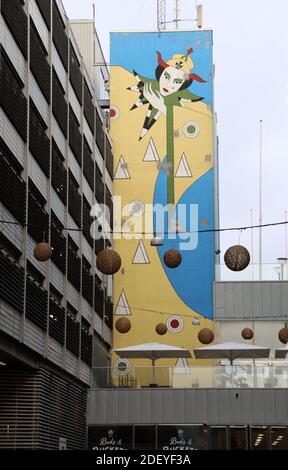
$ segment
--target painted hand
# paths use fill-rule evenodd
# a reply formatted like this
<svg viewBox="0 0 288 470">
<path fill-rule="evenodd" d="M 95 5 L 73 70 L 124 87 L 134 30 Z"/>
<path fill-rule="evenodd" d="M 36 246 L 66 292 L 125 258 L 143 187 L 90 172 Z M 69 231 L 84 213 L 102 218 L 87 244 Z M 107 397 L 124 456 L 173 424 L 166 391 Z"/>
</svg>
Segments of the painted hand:
<svg viewBox="0 0 288 470">
<path fill-rule="evenodd" d="M 144 87 L 143 93 L 145 97 L 148 101 L 154 108 L 159 110 L 162 114 L 166 116 L 167 112 L 165 102 L 164 104 L 164 99 L 158 91 L 153 92 L 151 83 L 146 83 Z"/>
</svg>

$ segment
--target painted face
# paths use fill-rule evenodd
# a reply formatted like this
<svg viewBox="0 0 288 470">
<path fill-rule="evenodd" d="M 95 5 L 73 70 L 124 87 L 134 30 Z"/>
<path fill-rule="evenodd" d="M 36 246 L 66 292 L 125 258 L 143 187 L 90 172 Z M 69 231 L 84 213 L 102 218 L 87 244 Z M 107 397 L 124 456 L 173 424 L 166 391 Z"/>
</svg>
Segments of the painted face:
<svg viewBox="0 0 288 470">
<path fill-rule="evenodd" d="M 172 94 L 176 92 L 180 89 L 183 84 L 185 80 L 185 76 L 183 71 L 174 67 L 170 66 L 163 71 L 159 81 L 160 87 L 160 92 L 162 96 L 167 96 Z"/>
</svg>

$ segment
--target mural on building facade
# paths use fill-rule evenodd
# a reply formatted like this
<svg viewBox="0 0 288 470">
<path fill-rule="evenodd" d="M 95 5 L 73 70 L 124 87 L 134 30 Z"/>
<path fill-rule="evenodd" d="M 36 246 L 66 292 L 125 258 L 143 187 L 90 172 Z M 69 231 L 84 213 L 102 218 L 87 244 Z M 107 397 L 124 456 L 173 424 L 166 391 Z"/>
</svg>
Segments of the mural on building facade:
<svg viewBox="0 0 288 470">
<path fill-rule="evenodd" d="M 197 337 L 200 328 L 212 327 L 213 313 L 214 247 L 215 212 L 213 96 L 212 35 L 211 31 L 179 32 L 172 31 L 163 33 L 111 33 L 111 137 L 114 142 L 115 164 L 115 196 L 121 196 L 125 210 L 118 214 L 116 209 L 116 231 L 130 232 L 133 228 L 138 235 L 115 240 L 115 249 L 121 254 L 123 270 L 115 276 L 114 289 L 115 319 L 128 312 L 132 327 L 126 335 L 114 331 L 114 348 L 160 340 L 155 330 L 157 323 L 166 323 L 168 330 L 162 342 L 190 348 L 199 344 Z M 183 263 L 176 269 L 167 268 L 163 260 L 163 254 L 172 247 L 181 252 Z M 164 225 L 158 231 L 157 214 L 148 210 L 148 204 L 167 206 L 175 208 L 165 216 Z M 151 236 L 160 234 L 164 240 L 163 246 L 155 247 L 150 246 Z M 200 327 L 191 325 L 195 316 L 200 319 Z M 180 211 L 179 207 L 187 207 L 185 214 Z M 174 231 L 174 238 L 170 233 L 172 226 Z"/>
</svg>

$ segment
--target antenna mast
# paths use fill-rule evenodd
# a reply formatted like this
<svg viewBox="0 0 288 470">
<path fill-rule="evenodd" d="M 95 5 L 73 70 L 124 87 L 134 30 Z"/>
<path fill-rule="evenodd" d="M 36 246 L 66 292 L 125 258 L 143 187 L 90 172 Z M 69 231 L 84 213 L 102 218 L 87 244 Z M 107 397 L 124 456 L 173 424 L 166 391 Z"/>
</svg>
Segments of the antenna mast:
<svg viewBox="0 0 288 470">
<path fill-rule="evenodd" d="M 166 0 L 157 0 L 157 30 L 166 29 Z"/>
<path fill-rule="evenodd" d="M 179 5 L 180 0 L 175 0 L 175 25 L 176 29 L 179 29 L 179 25 L 180 19 L 179 20 L 180 8 L 180 3 Z"/>
</svg>

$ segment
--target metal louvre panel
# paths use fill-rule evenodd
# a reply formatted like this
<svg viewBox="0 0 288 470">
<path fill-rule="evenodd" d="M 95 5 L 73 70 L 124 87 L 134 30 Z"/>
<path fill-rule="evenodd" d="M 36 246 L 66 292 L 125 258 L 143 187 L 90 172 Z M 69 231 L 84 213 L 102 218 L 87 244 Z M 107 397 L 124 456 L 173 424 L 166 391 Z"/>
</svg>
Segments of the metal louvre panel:
<svg viewBox="0 0 288 470">
<path fill-rule="evenodd" d="M 30 82 L 30 95 L 36 106 L 36 107 L 41 115 L 42 118 L 45 122 L 46 126 L 48 126 L 49 118 L 49 107 L 45 98 L 32 73 L 30 72 L 29 80 Z"/>
<path fill-rule="evenodd" d="M 94 197 L 94 192 L 91 188 L 89 183 L 88 182 L 85 177 L 84 177 L 82 181 L 82 185 L 83 193 L 89 204 L 91 206 L 93 205 Z M 94 177 L 93 179 L 94 173 L 94 165 L 92 167 L 91 178 L 91 182 L 93 185 L 94 181 Z M 92 160 L 90 158 L 90 162 L 93 164 Z"/>
<path fill-rule="evenodd" d="M 112 329 L 110 328 L 105 324 L 104 323 L 103 328 L 102 335 L 104 340 L 111 345 L 112 345 L 113 337 L 112 333 Z"/>
<path fill-rule="evenodd" d="M 49 33 L 46 22 L 46 17 L 44 20 L 44 15 L 41 10 L 45 11 L 45 7 L 47 12 L 46 16 L 48 21 L 49 7 L 50 0 L 46 1 L 46 0 L 39 0 L 35 2 L 35 0 L 30 0 L 30 7 L 29 12 L 34 23 L 38 31 L 42 42 L 48 52 L 49 48 Z M 50 22 L 50 16 L 49 18 L 49 24 Z"/>
<path fill-rule="evenodd" d="M 51 190 L 51 208 L 54 212 L 57 217 L 62 224 L 64 225 L 65 221 L 65 207 L 63 203 L 56 192 L 52 187 Z"/>
<path fill-rule="evenodd" d="M 83 122 L 83 131 L 85 138 L 86 139 L 88 144 L 91 149 L 93 148 L 93 134 L 90 129 L 86 120 L 85 116 L 84 115 Z"/>
<path fill-rule="evenodd" d="M 29 276 L 27 276 L 26 293 L 26 318 L 29 318 L 34 324 L 39 326 L 42 330 L 47 331 L 47 321 L 48 299 L 48 295 L 47 291 L 43 288 L 35 281 Z"/>
<path fill-rule="evenodd" d="M 83 362 L 81 360 L 80 371 L 80 379 L 85 383 L 88 385 L 90 384 L 90 378 L 91 370 L 89 366 Z"/>
<path fill-rule="evenodd" d="M 94 219 L 93 218 L 90 214 L 91 210 L 91 207 L 84 195 L 83 198 L 83 233 L 87 241 L 92 248 L 93 246 L 93 240 L 90 233 L 90 228 L 93 223 Z"/>
<path fill-rule="evenodd" d="M 112 180 L 113 180 L 114 176 L 114 159 L 111 146 L 110 145 L 108 138 L 106 136 L 105 140 L 106 144 L 106 166 L 109 174 Z"/>
<path fill-rule="evenodd" d="M 81 117 L 82 109 L 77 97 L 71 84 L 69 87 L 69 102 L 77 119 L 80 124 L 81 121 Z"/>
<path fill-rule="evenodd" d="M 7 145 L 17 160 L 20 164 L 22 168 L 24 168 L 25 152 L 25 143 L 7 117 L 3 110 L 0 107 L 0 134 L 3 138 L 3 142 Z"/>
<path fill-rule="evenodd" d="M 40 88 L 48 103 L 50 103 L 50 66 L 47 60 L 47 52 L 44 47 L 42 43 L 38 33 L 39 33 L 31 20 L 30 27 L 30 32 L 31 36 L 30 41 L 30 68 Z"/>
<path fill-rule="evenodd" d="M 103 332 L 103 322 L 99 315 L 96 313 L 94 313 L 93 318 L 93 327 L 97 333 L 101 336 L 102 336 Z"/>
<path fill-rule="evenodd" d="M 52 361 L 55 364 L 60 367 L 62 367 L 63 359 L 63 346 L 56 340 L 52 338 L 54 337 L 49 337 L 48 342 L 48 359 Z"/>
<path fill-rule="evenodd" d="M 70 104 L 69 105 L 69 144 L 70 148 L 75 156 L 80 167 L 82 167 L 82 135 L 79 129 L 80 125 L 74 112 Z"/>
<path fill-rule="evenodd" d="M 78 226 L 78 229 L 81 225 L 81 214 L 82 198 L 80 193 L 79 193 L 75 178 L 74 178 L 72 173 L 69 169 L 69 198 L 68 205 L 69 211 L 74 220 Z M 70 155 L 70 161 L 74 158 L 75 163 L 77 162 L 76 161 L 74 157 Z"/>
<path fill-rule="evenodd" d="M 25 70 L 26 62 L 14 38 L 6 24 L 1 17 L 0 22 L 1 28 L 1 42 L 15 68 L 17 71 L 23 83 L 25 80 Z"/>
<path fill-rule="evenodd" d="M 104 159 L 104 148 L 105 144 L 104 142 L 105 134 L 104 134 L 102 121 L 97 110 L 96 111 L 96 143 L 101 154 Z"/>
<path fill-rule="evenodd" d="M 84 236 L 82 239 L 82 252 L 83 254 L 87 259 L 91 265 L 93 264 L 94 260 L 93 253 L 93 249 L 89 244 L 85 238 Z"/>
<path fill-rule="evenodd" d="M 70 39 L 70 81 L 78 99 L 79 102 L 82 106 L 82 76 L 80 68 L 80 64 L 72 44 Z"/>
<path fill-rule="evenodd" d="M 27 17 L 23 9 L 18 0 L 1 0 L 1 12 L 19 48 L 26 59 L 28 55 L 28 22 Z"/>
<path fill-rule="evenodd" d="M 30 99 L 30 117 L 29 121 L 30 125 L 30 132 L 29 149 L 43 171 L 48 178 L 50 174 L 50 140 L 46 132 L 47 126 L 34 102 Z"/>
<path fill-rule="evenodd" d="M 79 227 L 74 221 L 71 215 L 69 213 L 68 215 L 68 228 L 73 230 L 71 230 L 69 231 L 69 235 L 78 247 L 80 244 L 80 234 Z"/>
<path fill-rule="evenodd" d="M 94 108 L 92 100 L 92 96 L 91 94 L 88 86 L 85 79 L 84 80 L 84 114 L 87 120 L 89 126 L 92 133 L 94 133 Z"/>
<path fill-rule="evenodd" d="M 53 83 L 52 110 L 55 117 L 65 137 L 67 137 L 67 119 L 68 107 L 67 102 L 65 96 L 65 92 L 61 84 L 61 80 L 58 77 L 53 66 Z M 63 82 L 62 83 L 65 83 L 65 77 Z"/>
<path fill-rule="evenodd" d="M 104 194 L 105 190 L 104 187 L 104 183 L 102 179 L 102 174 L 97 164 L 96 163 L 95 182 L 95 195 L 98 203 L 100 204 L 104 204 Z"/>
<path fill-rule="evenodd" d="M 21 314 L 12 307 L 2 300 L 0 300 L 0 330 L 11 336 L 19 341 L 20 339 Z"/>
<path fill-rule="evenodd" d="M 82 298 L 81 307 L 81 312 L 82 316 L 89 322 L 90 325 L 92 322 L 92 308 L 90 304 L 84 299 L 86 298 Z M 92 278 L 92 284 L 93 282 L 93 276 L 91 276 Z M 92 291 L 92 298 L 93 296 L 93 289 Z"/>
<path fill-rule="evenodd" d="M 25 321 L 24 338 L 24 344 L 38 353 L 43 356 L 44 355 L 45 345 L 45 335 L 44 331 L 31 321 L 30 321 L 27 317 Z"/>
<path fill-rule="evenodd" d="M 55 45 L 60 56 L 66 71 L 68 70 L 68 38 L 65 29 L 65 25 L 63 21 L 62 17 L 58 9 L 56 1 L 54 0 L 53 3 L 53 41 Z"/>
<path fill-rule="evenodd" d="M 52 145 L 52 185 L 55 190 L 65 205 L 67 204 L 67 171 L 64 165 L 64 157 L 61 153 L 56 143 L 53 138 Z"/>
<path fill-rule="evenodd" d="M 73 375 L 77 375 L 78 369 L 78 357 L 77 357 L 68 350 L 66 353 L 66 371 Z M 78 352 L 77 356 L 79 354 Z"/>
<path fill-rule="evenodd" d="M 64 295 L 64 291 L 65 277 L 63 274 L 57 267 L 54 263 L 53 260 L 50 264 L 50 281 L 53 286 L 63 295 Z M 52 242 L 52 246 L 54 247 L 54 245 Z"/>
<path fill-rule="evenodd" d="M 67 350 L 68 350 L 76 356 L 79 357 L 80 348 L 79 350 L 80 342 L 80 326 L 79 322 L 67 316 L 66 337 L 66 344 Z"/>
<path fill-rule="evenodd" d="M 35 241 L 39 243 L 44 241 L 44 234 L 47 240 L 47 228 L 49 225 L 49 218 L 48 214 L 43 207 L 44 205 L 36 194 L 34 190 L 32 191 L 31 184 L 29 184 L 28 209 L 28 232 L 32 237 Z"/>
<path fill-rule="evenodd" d="M 95 168 L 94 162 L 92 156 L 92 152 L 87 141 L 85 137 L 84 138 L 83 159 L 83 170 L 85 178 L 83 181 L 83 191 L 87 193 L 86 187 L 86 179 L 91 189 L 92 195 L 92 199 L 90 202 L 91 206 L 93 204 L 94 182 L 94 166 Z"/>
<path fill-rule="evenodd" d="M 26 143 L 27 140 L 27 100 L 22 91 L 23 85 L 19 76 L 2 45 L 1 44 L 0 55 L 1 60 L 0 69 L 0 104 L 19 134 Z"/>
<path fill-rule="evenodd" d="M 50 297 L 49 306 L 49 335 L 62 345 L 64 345 L 65 329 L 65 310 L 62 306 L 55 302 Z"/>
<path fill-rule="evenodd" d="M 50 32 L 51 26 L 51 0 L 36 0 L 36 2 L 40 11 L 41 11 L 41 14 L 44 19 L 48 29 L 49 29 Z"/>
<path fill-rule="evenodd" d="M 59 149 L 61 153 L 65 160 L 66 150 L 66 142 L 65 137 L 60 127 L 59 126 L 57 121 L 53 115 L 52 118 L 52 132 L 53 138 Z"/>
<path fill-rule="evenodd" d="M 79 292 L 74 288 L 70 282 L 68 282 L 67 285 L 67 299 L 70 304 L 77 310 L 78 310 L 79 306 L 80 296 Z"/>
<path fill-rule="evenodd" d="M 15 309 L 21 314 L 23 313 L 24 299 L 24 272 L 23 268 L 19 266 L 17 262 L 4 252 L 4 250 L 0 249 L 0 267 L 1 265 L 0 274 L 0 299 L 4 300 L 7 303 Z"/>
<path fill-rule="evenodd" d="M 87 393 L 85 388 L 64 378 L 59 376 L 53 371 L 42 368 L 38 371 L 18 370 L 0 370 L 0 448 L 13 449 L 19 448 L 36 449 L 59 449 L 59 437 L 66 437 L 68 449 L 85 449 L 86 439 L 86 413 Z"/>
<path fill-rule="evenodd" d="M 17 225 L 10 224 L 0 223 L 0 231 L 2 235 L 7 239 L 22 253 L 22 246 L 23 230 L 21 226 Z M 0 220 L 6 220 L 12 222 L 16 222 L 16 220 L 7 208 L 0 201 Z"/>
<path fill-rule="evenodd" d="M 30 155 L 30 161 L 28 167 L 28 172 L 29 176 L 39 191 L 47 201 L 48 191 L 48 180 L 46 176 L 35 159 Z"/>
</svg>

